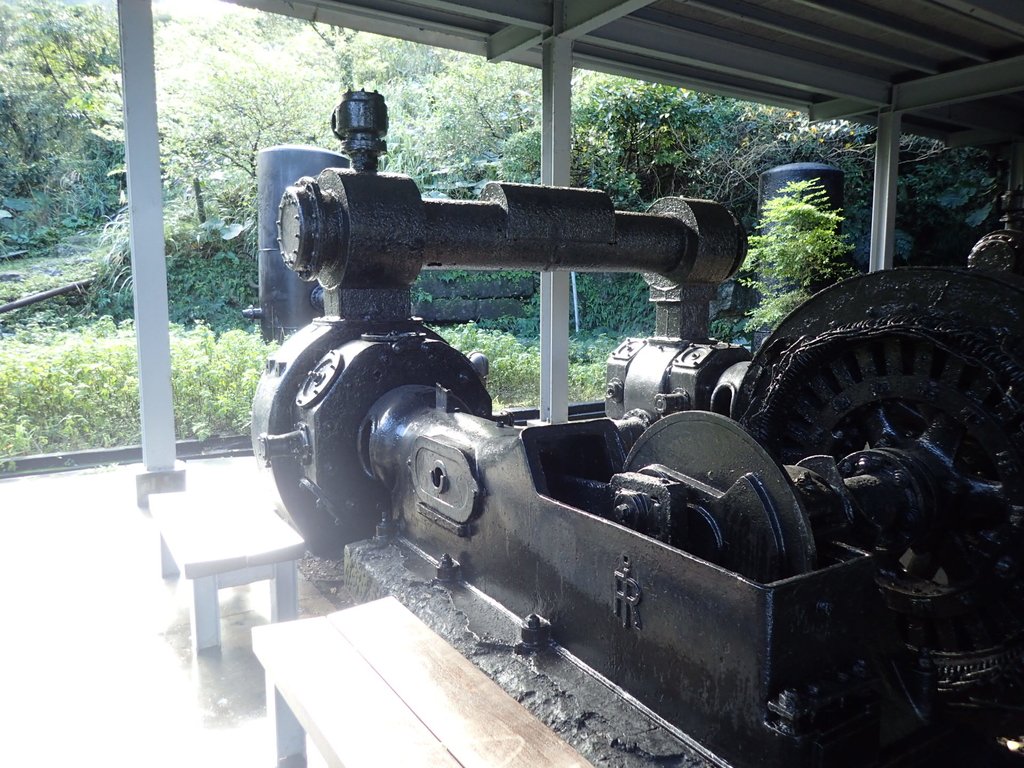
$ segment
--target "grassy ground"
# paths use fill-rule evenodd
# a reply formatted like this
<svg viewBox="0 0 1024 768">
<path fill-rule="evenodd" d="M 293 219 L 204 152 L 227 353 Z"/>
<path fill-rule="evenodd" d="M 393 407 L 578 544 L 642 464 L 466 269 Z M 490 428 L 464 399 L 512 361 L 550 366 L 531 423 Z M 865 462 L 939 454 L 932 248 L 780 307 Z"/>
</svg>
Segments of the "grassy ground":
<svg viewBox="0 0 1024 768">
<path fill-rule="evenodd" d="M 98 273 L 100 261 L 95 252 L 95 237 L 82 236 L 66 242 L 52 254 L 0 259 L 0 305 L 23 297 L 93 277 Z"/>
<path fill-rule="evenodd" d="M 28 326 L 0 339 L 0 457 L 135 444 L 139 441 L 138 400 L 135 336 L 130 323 L 116 324 L 107 317 L 69 329 Z M 218 333 L 203 325 L 188 328 L 171 326 L 172 377 L 178 439 L 243 434 L 248 430 L 252 398 L 265 360 L 272 350 L 255 331 L 232 330 Z M 450 343 L 462 352 L 482 351 L 490 360 L 489 387 L 498 409 L 537 403 L 540 358 L 538 342 L 467 324 L 441 330 Z M 570 353 L 570 400 L 579 401 L 603 398 L 605 361 L 616 340 L 602 336 L 573 340 Z"/>
</svg>

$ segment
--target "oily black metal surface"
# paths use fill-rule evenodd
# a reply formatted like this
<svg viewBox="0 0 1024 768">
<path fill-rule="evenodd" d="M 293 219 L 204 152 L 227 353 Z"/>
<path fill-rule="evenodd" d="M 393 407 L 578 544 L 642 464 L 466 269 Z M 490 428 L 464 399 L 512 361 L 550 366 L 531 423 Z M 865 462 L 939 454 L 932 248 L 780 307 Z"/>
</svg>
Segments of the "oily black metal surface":
<svg viewBox="0 0 1024 768">
<path fill-rule="evenodd" d="M 716 203 L 675 199 L 647 214 L 615 212 L 607 195 L 597 191 L 490 182 L 478 201 L 421 200 L 415 184 L 405 176 L 327 169 L 315 179 L 305 178 L 288 188 L 282 200 L 280 238 L 286 264 L 306 279 L 318 279 L 325 288 L 402 286 L 411 284 L 421 268 L 522 269 L 569 269 L 577 271 L 639 271 L 657 273 L 675 282 L 718 282 L 737 268 L 745 249 L 745 237 L 734 217 Z"/>
<path fill-rule="evenodd" d="M 666 200 L 648 214 L 617 213 L 602 192 L 493 183 L 476 202 L 423 201 L 411 179 L 374 172 L 387 128 L 383 101 L 375 94 L 349 94 L 334 115 L 334 128 L 358 158 L 355 171 L 332 169 L 292 185 L 282 199 L 280 236 L 285 260 L 299 275 L 324 285 L 327 316 L 285 343 L 268 363 L 254 406 L 253 439 L 291 519 L 314 551 L 338 555 L 342 544 L 373 535 L 380 547 L 401 536 L 453 596 L 465 583 L 514 614 L 518 652 L 541 656 L 552 642 L 698 741 L 721 765 L 811 768 L 931 764 L 951 733 L 950 702 L 980 706 L 988 695 L 1009 712 L 1020 654 L 1021 449 L 1024 444 L 1021 284 L 984 274 L 937 270 L 864 277 L 820 295 L 788 319 L 751 362 L 741 350 L 706 338 L 706 289 L 738 268 L 746 241 L 729 211 L 710 201 Z M 422 268 L 438 266 L 647 271 L 662 337 L 627 342 L 611 356 L 605 418 L 523 427 L 509 413 L 493 417 L 481 361 L 470 362 L 409 316 L 409 285 Z M 720 415 L 692 413 L 694 407 L 741 415 L 753 438 Z M 938 689 L 969 689 L 967 696 L 937 698 Z M 963 309 L 995 302 L 972 315 Z"/>
<path fill-rule="evenodd" d="M 611 421 L 517 429 L 429 404 L 429 391 L 397 393 L 373 409 L 369 453 L 372 471 L 388 487 L 393 512 L 406 536 L 437 558 L 447 551 L 459 563 L 462 577 L 518 615 L 536 613 L 551 622 L 553 639 L 600 673 L 608 677 L 727 760 L 746 765 L 802 765 L 814 749 L 836 750 L 825 731 L 843 722 L 870 751 L 878 749 L 876 696 L 859 684 L 849 697 L 851 708 L 837 707 L 811 725 L 771 721 L 765 704 L 790 688 L 795 690 L 830 677 L 828 670 L 851 669 L 878 644 L 881 604 L 871 585 L 874 568 L 869 556 L 846 548 L 829 552 L 824 568 L 770 584 L 759 584 L 596 515 L 568 503 L 570 498 L 597 498 L 621 454 Z M 461 447 L 465 460 L 454 473 L 447 464 L 451 487 L 476 484 L 482 489 L 473 512 L 460 522 L 432 500 L 434 462 L 420 460 L 423 449 L 448 460 L 437 446 Z"/>
<path fill-rule="evenodd" d="M 671 198 L 656 202 L 647 214 L 616 212 L 608 195 L 600 191 L 490 182 L 477 201 L 422 200 L 414 183 L 408 177 L 377 173 L 378 156 L 386 151 L 387 108 L 380 94 L 347 91 L 332 116 L 332 128 L 353 160 L 353 169 L 327 169 L 316 178 L 304 177 L 285 190 L 279 212 L 279 240 L 285 264 L 305 280 L 318 280 L 324 288 L 408 288 L 423 267 L 497 269 L 520 268 L 650 272 L 669 279 L 666 289 L 685 282 L 717 284 L 737 270 L 747 247 L 745 233 L 728 209 L 711 201 Z"/>
<path fill-rule="evenodd" d="M 345 584 L 360 602 L 393 595 L 426 624 L 481 669 L 530 712 L 581 753 L 592 765 L 610 768 L 648 768 L 653 765 L 669 768 L 707 768 L 716 764 L 701 756 L 708 754 L 681 733 L 623 695 L 613 685 L 593 675 L 557 645 L 529 651 L 521 643 L 521 620 L 460 580 L 444 582 L 434 577 L 438 565 L 415 546 L 398 539 L 390 543 L 360 542 L 346 547 L 344 560 Z"/>
<path fill-rule="evenodd" d="M 370 427 L 363 422 L 371 406 L 384 394 L 410 382 L 457 388 L 468 411 L 485 416 L 490 414 L 491 400 L 469 361 L 416 321 L 383 325 L 326 318 L 317 321 L 286 341 L 268 362 L 254 401 L 252 432 L 256 456 L 268 468 L 284 511 L 315 554 L 337 553 L 345 543 L 371 536 L 387 505 L 375 481 L 368 476 L 359 457 L 360 434 Z"/>
<path fill-rule="evenodd" d="M 968 263 L 971 268 L 1003 271 L 1024 276 L 1024 188 L 1019 187 L 1014 190 L 1010 190 L 1000 197 L 1001 222 L 1005 228 L 984 235 L 973 247 L 968 257 Z"/>
<path fill-rule="evenodd" d="M 354 169 L 361 172 L 371 172 L 377 169 L 379 155 L 386 153 L 387 147 L 384 138 L 387 134 L 389 126 L 388 112 L 384 99 L 378 92 L 347 91 L 331 116 L 331 129 L 342 142 L 342 151 L 351 158 Z"/>
<path fill-rule="evenodd" d="M 939 687 L 952 697 L 985 698 L 996 688 L 1003 700 L 1019 696 L 1024 656 L 1024 591 L 1020 562 L 1024 545 L 1024 398 L 1024 283 L 1012 276 L 973 270 L 913 269 L 857 277 L 822 292 L 787 318 L 754 358 L 734 405 L 738 418 L 777 459 L 788 463 L 815 452 L 841 458 L 863 448 L 895 449 L 916 458 L 934 480 L 927 521 L 896 520 L 880 529 L 876 542 L 880 579 L 889 607 L 902 617 L 904 639 L 909 648 L 928 650 L 936 667 Z M 878 456 L 852 457 L 839 467 L 849 479 L 864 470 L 858 463 L 880 461 Z"/>
<path fill-rule="evenodd" d="M 606 371 L 606 390 L 605 411 L 608 418 L 621 419 L 629 412 L 644 411 L 652 420 L 679 411 L 713 409 L 713 394 L 723 373 L 732 366 L 750 359 L 746 348 L 719 342 L 692 342 L 685 338 L 657 336 L 649 339 L 626 339 L 609 356 Z"/>
<path fill-rule="evenodd" d="M 693 411 L 674 414 L 662 419 L 645 432 L 632 448 L 624 464 L 624 471 L 638 471 L 657 464 L 663 473 L 685 472 L 689 480 L 711 489 L 697 517 L 709 531 L 703 536 L 714 540 L 716 557 L 713 561 L 756 580 L 766 582 L 814 570 L 817 561 L 814 537 L 808 518 L 786 475 L 761 447 L 734 422 L 714 413 Z"/>
</svg>

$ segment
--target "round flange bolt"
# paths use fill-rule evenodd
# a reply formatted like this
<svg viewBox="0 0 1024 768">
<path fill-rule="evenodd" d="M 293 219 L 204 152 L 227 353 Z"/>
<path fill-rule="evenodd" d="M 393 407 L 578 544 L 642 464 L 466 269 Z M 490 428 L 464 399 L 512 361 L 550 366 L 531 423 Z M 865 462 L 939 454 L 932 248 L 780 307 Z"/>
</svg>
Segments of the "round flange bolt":
<svg viewBox="0 0 1024 768">
<path fill-rule="evenodd" d="M 378 169 L 379 155 L 387 153 L 387 146 L 384 138 L 387 134 L 389 126 L 387 107 L 384 98 L 378 92 L 346 91 L 332 115 L 331 124 L 332 130 L 342 143 L 342 152 L 350 157 L 353 169 L 359 172 L 374 172 Z"/>
<path fill-rule="evenodd" d="M 660 393 L 655 395 L 654 402 L 655 409 L 659 416 L 664 416 L 673 413 L 691 409 L 690 394 L 684 391 L 676 391 L 669 393 Z"/>
<path fill-rule="evenodd" d="M 549 621 L 535 613 L 530 613 L 523 621 L 520 630 L 521 639 L 524 646 L 532 649 L 541 647 L 551 642 L 551 625 Z"/>
<path fill-rule="evenodd" d="M 459 562 L 453 559 L 450 554 L 444 553 L 439 560 L 436 569 L 436 579 L 440 582 L 450 583 L 459 580 L 460 576 L 460 566 Z"/>
</svg>

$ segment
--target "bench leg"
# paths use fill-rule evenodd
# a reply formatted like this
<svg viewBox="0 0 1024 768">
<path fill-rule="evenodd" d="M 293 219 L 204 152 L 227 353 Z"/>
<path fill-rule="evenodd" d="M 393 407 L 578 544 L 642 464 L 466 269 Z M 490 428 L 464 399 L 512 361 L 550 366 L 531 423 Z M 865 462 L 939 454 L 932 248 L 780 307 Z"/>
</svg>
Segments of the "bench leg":
<svg viewBox="0 0 1024 768">
<path fill-rule="evenodd" d="M 273 577 L 271 581 L 271 622 L 292 620 L 298 618 L 297 562 L 294 560 L 274 564 Z"/>
<path fill-rule="evenodd" d="M 163 535 L 160 535 L 160 548 L 161 570 L 161 575 L 164 579 L 175 577 L 179 575 L 179 570 L 170 552 Z"/>
<path fill-rule="evenodd" d="M 273 680 L 267 675 L 266 680 L 267 714 L 274 727 L 277 761 L 277 765 L 304 765 L 306 753 L 306 735 L 302 726 L 275 686 Z"/>
<path fill-rule="evenodd" d="M 218 597 L 218 588 L 216 575 L 192 579 L 193 596 L 190 614 L 193 652 L 197 653 L 207 648 L 219 647 L 221 641 L 220 630 L 220 615 Z"/>
</svg>

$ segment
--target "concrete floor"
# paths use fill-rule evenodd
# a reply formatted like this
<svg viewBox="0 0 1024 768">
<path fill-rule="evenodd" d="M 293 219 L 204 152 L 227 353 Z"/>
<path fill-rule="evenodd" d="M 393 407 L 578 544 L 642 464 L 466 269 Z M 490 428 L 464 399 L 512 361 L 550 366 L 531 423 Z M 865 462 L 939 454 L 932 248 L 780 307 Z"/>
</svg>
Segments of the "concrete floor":
<svg viewBox="0 0 1024 768">
<path fill-rule="evenodd" d="M 190 766 L 273 766 L 274 758 L 271 725 L 266 721 L 263 670 L 251 650 L 250 629 L 268 621 L 270 605 L 267 581 L 221 591 L 222 650 L 202 653 L 195 659 L 190 649 L 187 582 L 160 578 L 158 535 L 149 514 L 136 506 L 133 469 L 112 469 L 0 480 L 0 648 L 0 766 Z M 257 473 L 253 458 L 192 461 L 186 466 L 189 493 L 201 493 L 204 488 L 251 487 Z M 309 581 L 299 578 L 300 616 L 322 615 L 336 610 Z"/>
</svg>

